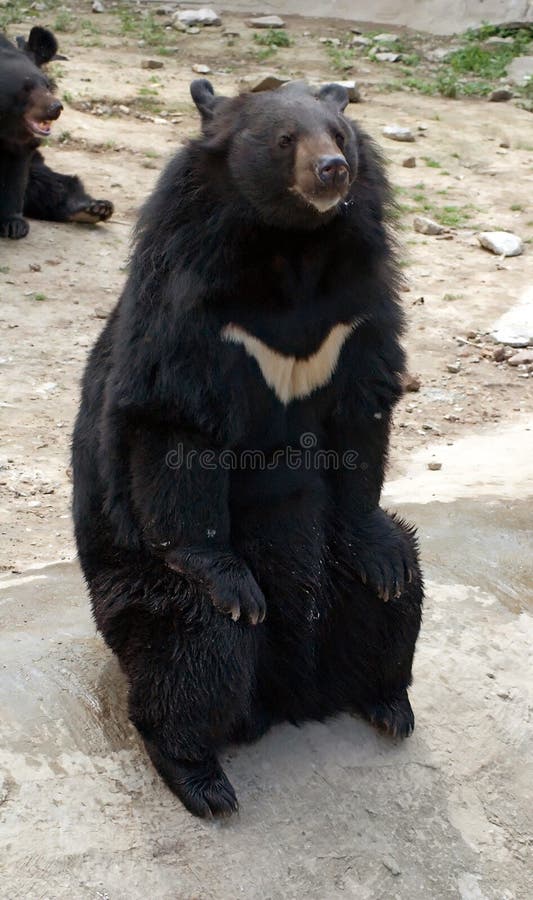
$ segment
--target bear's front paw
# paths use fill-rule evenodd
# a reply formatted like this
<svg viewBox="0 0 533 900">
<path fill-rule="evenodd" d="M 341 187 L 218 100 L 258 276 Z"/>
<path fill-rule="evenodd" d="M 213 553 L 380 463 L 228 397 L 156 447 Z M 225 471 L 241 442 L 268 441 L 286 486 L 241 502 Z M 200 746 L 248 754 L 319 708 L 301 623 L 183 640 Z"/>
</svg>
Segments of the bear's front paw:
<svg viewBox="0 0 533 900">
<path fill-rule="evenodd" d="M 364 534 L 357 535 L 355 549 L 355 559 L 361 580 L 375 590 L 378 595 L 384 602 L 400 597 L 407 584 L 412 582 L 418 571 L 417 548 L 413 530 L 402 522 L 396 520 L 381 510 L 377 510 L 368 524 L 368 528 L 363 530 Z"/>
<path fill-rule="evenodd" d="M 25 237 L 29 231 L 29 224 L 21 215 L 14 215 L 4 219 L 0 219 L 0 237 L 7 238 L 18 239 Z"/>
<path fill-rule="evenodd" d="M 168 566 L 178 572 L 197 578 L 205 583 L 212 603 L 220 612 L 230 615 L 234 621 L 241 619 L 253 625 L 264 620 L 266 612 L 266 603 L 262 592 L 246 564 L 230 553 L 193 551 L 173 549 L 166 554 L 165 559 Z"/>
</svg>

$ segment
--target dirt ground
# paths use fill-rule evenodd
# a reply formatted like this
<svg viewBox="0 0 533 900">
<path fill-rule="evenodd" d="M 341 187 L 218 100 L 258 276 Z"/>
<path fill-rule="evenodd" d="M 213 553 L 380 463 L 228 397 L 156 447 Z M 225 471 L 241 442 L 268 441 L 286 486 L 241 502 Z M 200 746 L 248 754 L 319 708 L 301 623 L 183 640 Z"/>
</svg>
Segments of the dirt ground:
<svg viewBox="0 0 533 900">
<path fill-rule="evenodd" d="M 384 148 L 400 206 L 398 233 L 406 281 L 403 297 L 409 328 L 406 340 L 411 370 L 420 380 L 420 390 L 406 394 L 397 411 L 392 442 L 389 498 L 422 525 L 429 569 L 430 598 L 439 593 L 447 608 L 430 604 L 417 676 L 422 683 L 440 669 L 434 696 L 420 687 L 423 738 L 395 758 L 408 795 L 391 801 L 396 819 L 392 852 L 378 826 L 396 763 L 360 722 L 353 739 L 350 720 L 279 732 L 237 758 L 234 771 L 246 787 L 248 806 L 260 795 L 266 807 L 250 824 L 253 841 L 240 847 L 242 832 L 210 831 L 188 819 L 156 781 L 124 719 L 106 737 L 114 759 L 102 767 L 106 797 L 94 785 L 99 766 L 84 768 L 82 755 L 97 757 L 102 747 L 82 737 L 95 723 L 80 713 L 80 735 L 69 748 L 70 772 L 88 776 L 83 788 L 65 780 L 47 792 L 41 785 L 37 748 L 23 763 L 10 758 L 5 797 L 11 837 L 24 833 L 27 846 L 15 852 L 9 836 L 1 845 L 13 853 L 7 897 L 144 898 L 152 878 L 154 898 L 277 897 L 442 898 L 511 900 L 533 896 L 533 879 L 527 863 L 527 783 L 524 772 L 528 715 L 526 612 L 531 585 L 525 499 L 531 487 L 531 422 L 533 373 L 494 359 L 493 323 L 533 285 L 533 143 L 531 114 L 512 103 L 490 103 L 485 99 L 454 99 L 388 90 L 393 67 L 362 62 L 354 70 L 365 101 L 347 109 Z M 346 33 L 342 22 L 288 19 L 293 46 L 262 62 L 241 17 L 224 16 L 224 28 L 241 36 L 224 36 L 221 29 L 206 29 L 195 35 L 172 33 L 173 52 L 161 57 L 135 33 L 119 34 L 116 14 L 90 18 L 99 35 L 75 21 L 58 37 L 67 60 L 55 65 L 65 108 L 45 155 L 50 165 L 82 176 L 92 194 L 115 202 L 115 216 L 107 225 L 92 227 L 32 222 L 28 238 L 0 244 L 1 348 L 0 563 L 8 598 L 15 597 L 16 612 L 7 616 L 5 701 L 16 716 L 10 670 L 28 662 L 11 641 L 30 621 L 41 623 L 38 641 L 55 642 L 51 623 L 66 615 L 65 635 L 48 672 L 54 691 L 71 691 L 66 707 L 38 691 L 37 720 L 30 702 L 19 696 L 22 730 L 43 727 L 53 744 L 54 727 L 69 744 L 68 714 L 94 681 L 100 711 L 110 707 L 108 685 L 123 698 L 112 663 L 91 628 L 75 557 L 70 516 L 69 444 L 84 360 L 120 292 L 127 264 L 131 225 L 166 160 L 199 123 L 187 91 L 194 63 L 209 65 L 217 92 L 236 93 L 244 75 L 275 70 L 316 82 L 339 78 L 319 37 Z M 523 256 L 501 259 L 480 248 L 475 234 L 482 230 L 511 230 L 525 240 Z M 246 770 L 255 765 L 277 796 L 294 789 L 301 798 L 301 829 L 287 829 L 294 811 L 286 804 L 276 810 Z M 100 871 L 97 861 L 114 839 L 120 855 L 137 853 L 143 821 L 154 838 L 134 875 L 110 857 Z M 415 233 L 412 216 L 424 213 L 454 220 L 445 239 Z M 202 873 L 202 853 L 213 863 L 220 838 L 240 876 Z M 518 704 L 492 721 L 494 671 L 503 675 L 502 691 Z M 55 845 L 45 823 L 56 821 L 55 800 L 68 806 L 72 820 Z M 368 835 L 347 848 L 355 784 L 365 797 L 356 833 Z M 410 126 L 415 143 L 394 143 L 381 135 L 387 124 Z M 78 789 L 93 833 L 83 852 L 76 812 Z M 172 889 L 171 856 L 181 846 L 188 860 Z M 33 808 L 44 848 L 35 856 L 30 837 Z M 418 852 L 412 810 L 422 814 L 425 849 Z M 50 617 L 45 619 L 30 596 L 35 579 Z M 463 543 L 469 560 L 457 586 L 449 572 L 459 567 Z M 380 848 L 373 869 L 358 856 L 376 844 Z M 36 672 L 45 656 L 30 642 L 26 648 Z M 259 857 L 257 882 L 250 876 L 248 854 Z M 82 662 L 76 648 L 83 634 L 91 646 Z M 276 782 L 272 766 L 294 753 Z M 64 563 L 34 576 L 28 570 L 51 563 Z M 28 31 L 28 21 L 9 27 L 10 34 Z M 148 58 L 164 63 L 158 70 L 141 67 Z M 306 783 L 299 758 L 315 774 Z M 414 169 L 401 165 L 411 155 L 417 160 Z M 442 462 L 441 470 L 428 471 L 427 462 Z M 278 881 L 269 881 L 269 857 Z M 464 692 L 455 686 L 460 670 Z M 374 781 L 361 778 L 367 766 Z"/>
</svg>

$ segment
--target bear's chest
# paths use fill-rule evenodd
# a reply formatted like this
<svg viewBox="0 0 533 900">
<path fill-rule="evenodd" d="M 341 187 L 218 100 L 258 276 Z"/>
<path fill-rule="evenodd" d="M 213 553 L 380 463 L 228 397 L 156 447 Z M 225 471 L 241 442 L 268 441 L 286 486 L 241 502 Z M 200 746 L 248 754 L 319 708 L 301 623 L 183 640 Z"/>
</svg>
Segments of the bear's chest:
<svg viewBox="0 0 533 900">
<path fill-rule="evenodd" d="M 252 369 L 275 396 L 280 403 L 287 406 L 294 401 L 304 400 L 330 383 L 339 364 L 343 349 L 362 322 L 361 318 L 355 316 L 349 320 L 324 325 L 321 330 L 308 334 L 308 352 L 302 346 L 302 334 L 295 343 L 294 353 L 278 347 L 281 342 L 258 336 L 257 331 L 231 320 L 220 328 L 220 340 L 234 348 L 233 356 L 235 365 L 244 371 Z"/>
</svg>

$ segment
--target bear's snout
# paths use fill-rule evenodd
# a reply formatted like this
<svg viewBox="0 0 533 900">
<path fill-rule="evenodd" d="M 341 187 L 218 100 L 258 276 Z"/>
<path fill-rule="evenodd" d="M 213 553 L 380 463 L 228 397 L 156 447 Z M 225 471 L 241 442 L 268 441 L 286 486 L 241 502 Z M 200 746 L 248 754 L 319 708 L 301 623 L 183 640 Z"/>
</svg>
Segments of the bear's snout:
<svg viewBox="0 0 533 900">
<path fill-rule="evenodd" d="M 349 168 L 346 159 L 342 156 L 339 155 L 335 156 L 323 156 L 317 162 L 315 169 L 317 175 L 322 184 L 329 187 L 340 187 L 344 186 L 348 179 L 349 173 Z"/>
<path fill-rule="evenodd" d="M 50 104 L 47 111 L 46 118 L 48 120 L 56 120 L 60 115 L 63 110 L 63 105 L 59 100 L 55 99 Z"/>
</svg>

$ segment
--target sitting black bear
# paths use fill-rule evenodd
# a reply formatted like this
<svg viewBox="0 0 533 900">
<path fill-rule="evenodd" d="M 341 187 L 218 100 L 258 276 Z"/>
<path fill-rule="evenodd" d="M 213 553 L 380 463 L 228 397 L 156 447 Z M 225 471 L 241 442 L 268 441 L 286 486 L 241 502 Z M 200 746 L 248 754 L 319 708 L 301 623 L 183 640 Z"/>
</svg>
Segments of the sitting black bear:
<svg viewBox="0 0 533 900">
<path fill-rule="evenodd" d="M 57 50 L 57 41 L 51 32 L 37 26 L 31 29 L 28 41 L 19 41 L 19 50 L 6 38 L 0 34 L 0 237 L 21 238 L 27 235 L 29 226 L 23 216 L 61 222 L 73 221 L 91 223 L 108 220 L 113 212 L 113 204 L 106 200 L 95 200 L 88 195 L 78 177 L 58 174 L 47 167 L 38 148 L 42 139 L 50 135 L 52 122 L 58 118 L 63 108 L 59 100 L 54 97 L 52 83 L 41 70 L 42 65 L 54 58 Z"/>
<path fill-rule="evenodd" d="M 229 742 L 254 740 L 276 722 L 323 718 L 339 711 L 355 711 L 392 735 L 407 736 L 415 724 L 407 694 L 424 593 L 412 528 L 379 508 L 393 408 L 400 395 L 405 356 L 399 343 L 403 323 L 397 295 L 398 274 L 384 219 L 390 196 L 378 151 L 364 132 L 342 115 L 348 99 L 344 88 L 330 84 L 316 93 L 299 83 L 268 93 L 216 98 L 208 81 L 196 81 L 190 91 L 202 116 L 203 136 L 188 143 L 169 164 L 141 215 L 127 286 L 88 361 L 73 446 L 75 527 L 80 558 L 90 591 L 96 623 L 130 680 L 129 711 L 157 770 L 190 811 L 201 816 L 230 814 L 237 806 L 236 795 L 218 761 L 217 750 Z"/>
</svg>

